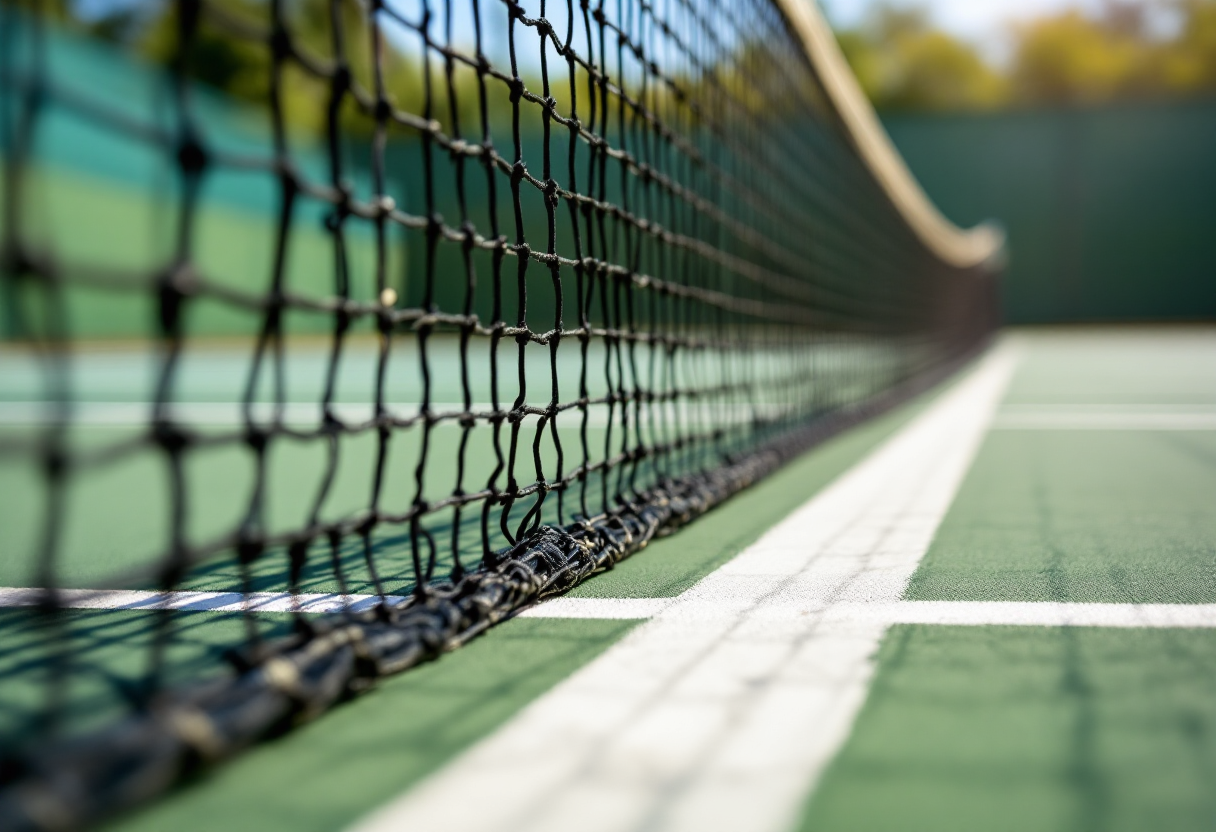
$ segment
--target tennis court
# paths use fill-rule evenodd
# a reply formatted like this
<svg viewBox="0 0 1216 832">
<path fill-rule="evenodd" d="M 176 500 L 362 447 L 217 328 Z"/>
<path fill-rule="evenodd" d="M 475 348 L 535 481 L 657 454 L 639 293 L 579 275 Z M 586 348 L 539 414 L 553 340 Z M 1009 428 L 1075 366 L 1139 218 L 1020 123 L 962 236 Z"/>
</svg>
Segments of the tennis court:
<svg viewBox="0 0 1216 832">
<path fill-rule="evenodd" d="M 991 222 L 961 229 L 934 208 L 885 134 L 815 4 L 798 0 L 631 2 L 185 0 L 146 7 L 127 39 L 33 2 L 0 5 L 0 826 L 17 830 L 733 830 L 1212 829 L 1216 820 L 1216 328 L 1210 322 L 1002 327 L 999 295 L 1014 244 Z"/>
<path fill-rule="evenodd" d="M 1207 829 L 1216 813 L 1211 791 L 1216 584 L 1211 567 L 1216 526 L 1210 498 L 1216 487 L 1216 330 L 1197 327 L 1009 331 L 995 349 L 999 366 L 968 426 L 956 413 L 943 437 L 912 430 L 979 373 L 992 372 L 992 354 L 951 384 L 828 442 L 691 526 L 558 599 L 531 609 L 442 660 L 391 680 L 313 724 L 252 751 L 114 828 L 333 829 L 366 821 L 371 807 L 387 806 L 383 828 L 407 828 L 415 821 L 439 828 L 639 828 L 647 823 L 693 824 L 699 812 L 747 811 L 735 822 L 775 828 L 791 819 L 808 829 L 1134 828 Z M 84 655 L 99 671 L 74 692 L 91 719 L 124 672 L 138 679 L 150 604 L 117 599 L 127 609 L 74 612 L 69 626 L 96 644 Z M 908 456 L 924 458 L 914 488 L 932 488 L 936 466 L 954 467 L 902 536 L 879 529 L 907 512 L 907 486 L 871 476 L 855 488 L 840 541 L 806 514 L 902 439 Z M 209 607 L 242 602 L 225 596 L 194 600 L 200 611 L 178 612 L 183 669 L 229 641 L 242 616 Z M 8 674 L 29 660 L 20 649 L 25 611 L 8 610 Z M 765 545 L 812 563 L 817 539 L 831 563 L 784 573 Z M 240 591 L 236 577 L 215 570 L 190 588 L 220 593 Z M 88 520 L 95 536 L 121 553 L 131 542 L 101 518 Z M 20 715 L 37 698 L 6 682 L 6 714 Z M 677 642 L 648 657 L 645 632 L 667 614 L 676 623 L 650 637 Z M 764 736 L 773 727 L 807 745 L 783 755 Z M 894 584 L 885 587 L 875 551 L 896 557 Z M 452 794 L 477 787 L 497 809 L 459 801 Z M 699 590 L 710 606 L 675 615 Z M 267 612 L 258 618 L 286 627 L 287 615 Z M 712 588 L 713 581 L 740 582 L 734 592 Z M 688 627 L 699 615 L 721 625 Z M 733 567 L 751 557 L 768 568 Z M 864 544 L 885 534 L 890 548 Z M 657 675 L 654 660 L 677 666 Z M 722 650 L 715 662 L 694 654 Z M 833 646 L 816 656 L 817 639 Z M 319 581 L 310 592 L 335 591 Z"/>
</svg>

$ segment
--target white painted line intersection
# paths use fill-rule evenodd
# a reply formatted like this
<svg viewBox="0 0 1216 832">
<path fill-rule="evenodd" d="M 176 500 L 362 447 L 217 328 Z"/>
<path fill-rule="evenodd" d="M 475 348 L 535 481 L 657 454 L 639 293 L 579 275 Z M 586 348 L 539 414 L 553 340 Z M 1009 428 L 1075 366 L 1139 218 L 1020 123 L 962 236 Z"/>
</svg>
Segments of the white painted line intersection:
<svg viewBox="0 0 1216 832">
<path fill-rule="evenodd" d="M 891 625 L 1177 628 L 1216 628 L 1216 605 L 909 601 L 901 598 L 987 430 L 1203 430 L 1216 426 L 1211 408 L 997 407 L 1015 359 L 1008 347 L 991 354 L 978 369 L 884 446 L 787 518 L 746 551 L 677 598 L 559 598 L 518 613 L 523 618 L 640 620 L 625 638 L 443 769 L 357 825 L 358 832 L 413 828 L 454 831 L 487 829 L 484 801 L 463 801 L 462 794 L 479 793 L 496 806 L 494 830 L 706 830 L 721 829 L 778 830 L 790 827 L 823 769 L 845 741 L 868 692 L 878 645 Z M 91 609 L 330 613 L 379 603 L 375 595 L 68 590 L 57 593 L 63 606 Z M 0 608 L 39 604 L 39 590 L 0 587 Z"/>
<path fill-rule="evenodd" d="M 846 738 L 874 671 L 873 656 L 887 626 L 883 621 L 849 620 L 833 614 L 838 605 L 897 603 L 970 464 L 1013 369 L 1014 356 L 1007 347 L 990 354 L 979 367 L 897 435 L 721 569 L 714 572 L 450 764 L 355 827 L 361 832 L 422 828 L 453 831 L 486 829 L 485 805 L 493 805 L 495 830 L 626 830 L 785 829 L 794 821 L 810 786 Z M 802 604 L 807 615 L 774 614 L 791 604 Z"/>
</svg>

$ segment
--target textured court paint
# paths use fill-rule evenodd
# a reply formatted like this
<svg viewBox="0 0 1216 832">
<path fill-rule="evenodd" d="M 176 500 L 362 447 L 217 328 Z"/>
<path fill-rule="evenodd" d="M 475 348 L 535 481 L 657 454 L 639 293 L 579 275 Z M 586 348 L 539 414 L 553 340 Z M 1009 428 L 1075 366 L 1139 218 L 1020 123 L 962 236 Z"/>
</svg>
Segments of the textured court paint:
<svg viewBox="0 0 1216 832">
<path fill-rule="evenodd" d="M 1021 832 L 1025 830 L 1139 832 L 1143 830 L 1204 831 L 1216 826 L 1216 631 L 1016 628 L 964 628 L 905 626 L 892 629 L 881 648 L 878 674 L 851 738 L 826 775 L 802 823 L 803 832 Z"/>
<path fill-rule="evenodd" d="M 212 832 L 327 832 L 344 826 L 371 806 L 392 796 L 495 727 L 528 702 L 612 644 L 634 625 L 628 621 L 510 621 L 444 659 L 383 682 L 370 694 L 336 709 L 325 717 L 282 738 L 260 746 L 142 812 L 107 825 L 109 832 Z"/>
<path fill-rule="evenodd" d="M 908 598 L 924 600 L 1105 602 L 1110 603 L 1216 603 L 1216 432 L 1005 431 L 990 434 L 908 591 Z"/>
<path fill-rule="evenodd" d="M 1033 431 L 998 431 L 989 436 L 906 596 L 922 600 L 1103 602 L 1116 603 L 1211 603 L 1216 595 L 1216 431 Z M 1023 356 L 1003 405 L 1002 413 L 1074 408 L 1091 411 L 1182 410 L 1207 413 L 1216 402 L 1216 326 L 1171 328 L 1099 328 L 1029 331 L 1017 335 Z"/>
</svg>

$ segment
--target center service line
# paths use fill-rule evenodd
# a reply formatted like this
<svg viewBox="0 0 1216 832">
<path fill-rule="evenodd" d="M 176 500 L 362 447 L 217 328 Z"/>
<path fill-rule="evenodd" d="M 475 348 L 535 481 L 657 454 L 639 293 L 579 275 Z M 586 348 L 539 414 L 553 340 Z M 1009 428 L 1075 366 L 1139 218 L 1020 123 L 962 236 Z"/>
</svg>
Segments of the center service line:
<svg viewBox="0 0 1216 832">
<path fill-rule="evenodd" d="M 445 767 L 356 825 L 357 832 L 422 829 L 432 832 L 541 832 L 655 830 L 778 832 L 792 826 L 821 771 L 847 737 L 874 673 L 874 656 L 888 624 L 883 618 L 839 614 L 862 603 L 897 603 L 953 499 L 1006 386 L 1016 360 L 1008 344 L 990 353 L 972 372 L 894 437 L 738 555 Z M 807 607 L 805 616 L 784 614 L 793 603 Z"/>
</svg>

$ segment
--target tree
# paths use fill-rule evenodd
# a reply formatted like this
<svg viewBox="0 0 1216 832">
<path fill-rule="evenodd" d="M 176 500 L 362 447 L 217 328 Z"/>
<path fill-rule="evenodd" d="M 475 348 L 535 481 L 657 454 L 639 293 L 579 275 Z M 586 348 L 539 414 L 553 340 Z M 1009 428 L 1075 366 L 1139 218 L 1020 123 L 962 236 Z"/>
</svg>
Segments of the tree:
<svg viewBox="0 0 1216 832">
<path fill-rule="evenodd" d="M 842 51 L 876 108 L 888 110 L 971 110 L 992 108 L 1002 103 L 1006 95 L 1005 83 L 972 46 L 932 27 L 928 13 L 922 8 L 901 8 L 881 4 L 873 10 L 860 30 L 840 32 L 838 38 Z"/>
<path fill-rule="evenodd" d="M 838 32 L 838 40 L 848 62 L 875 106 L 883 110 L 968 110 L 987 109 L 1014 103 L 1028 106 L 1067 105 L 1216 94 L 1216 0 L 1106 0 L 1094 13 L 1071 9 L 1012 27 L 1014 54 L 1010 67 L 1002 74 L 986 63 L 974 47 L 934 28 L 926 11 L 878 5 L 859 29 Z M 1152 23 L 1164 14 L 1172 15 L 1175 26 L 1164 31 Z"/>
<path fill-rule="evenodd" d="M 1091 17 L 1074 10 L 1034 21 L 1015 30 L 1017 42 L 1012 74 L 1016 100 L 1030 104 L 1073 104 L 1216 93 L 1216 2 L 1212 0 L 1174 0 L 1168 4 L 1180 18 L 1177 34 L 1171 38 L 1155 35 L 1147 24 L 1149 6 L 1147 2 L 1107 2 L 1100 13 Z"/>
<path fill-rule="evenodd" d="M 1178 0 L 1173 5 L 1181 14 L 1183 18 L 1180 34 L 1163 52 L 1160 69 L 1165 87 L 1183 94 L 1216 94 L 1216 3 L 1212 0 Z"/>
</svg>

